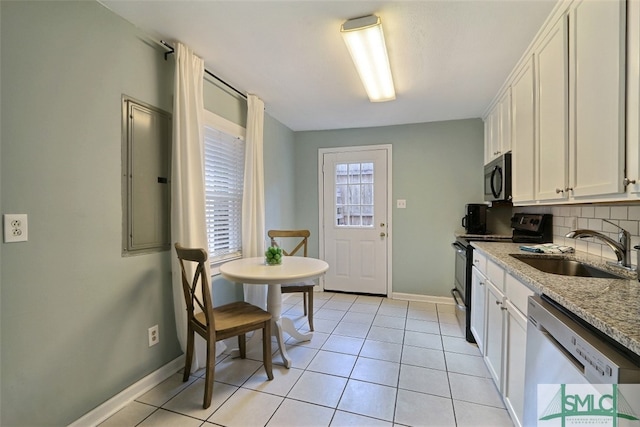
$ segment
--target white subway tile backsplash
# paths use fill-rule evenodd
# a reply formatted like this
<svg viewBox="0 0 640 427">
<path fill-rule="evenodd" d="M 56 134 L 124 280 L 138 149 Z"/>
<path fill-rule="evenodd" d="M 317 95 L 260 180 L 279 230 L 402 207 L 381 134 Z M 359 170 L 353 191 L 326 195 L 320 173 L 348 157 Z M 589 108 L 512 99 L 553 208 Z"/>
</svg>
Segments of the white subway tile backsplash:
<svg viewBox="0 0 640 427">
<path fill-rule="evenodd" d="M 602 231 L 602 225 L 603 221 L 601 219 L 593 218 L 589 218 L 588 223 L 588 228 L 592 230 L 598 231 Z"/>
<path fill-rule="evenodd" d="M 604 232 L 613 233 L 617 232 L 618 228 L 614 225 L 612 225 L 620 222 L 616 220 L 614 220 L 610 222 L 614 223 L 613 224 L 609 223 L 605 221 L 602 222 L 602 229 Z"/>
<path fill-rule="evenodd" d="M 632 206 L 628 206 L 628 219 L 631 220 L 639 220 L 640 222 L 640 205 L 634 205 Z"/>
<path fill-rule="evenodd" d="M 610 218 L 611 211 L 609 207 L 607 206 L 596 206 L 595 209 L 595 217 L 598 218 Z"/>
<path fill-rule="evenodd" d="M 628 207 L 626 206 L 614 206 L 610 208 L 611 213 L 610 216 L 606 216 L 602 218 L 613 219 L 617 219 L 624 220 L 628 219 Z"/>
<path fill-rule="evenodd" d="M 554 215 L 565 216 L 567 217 L 572 215 L 570 213 L 571 208 L 567 206 L 561 206 L 563 207 L 559 207 L 557 214 L 554 211 Z"/>
<path fill-rule="evenodd" d="M 576 250 L 589 253 L 616 261 L 616 256 L 609 246 L 594 238 L 577 239 L 567 238 L 564 236 L 574 228 L 572 222 L 574 217 L 577 218 L 577 224 L 575 228 L 582 229 L 589 229 L 601 232 L 614 240 L 618 241 L 618 228 L 602 220 L 606 219 L 628 231 L 631 235 L 631 241 L 632 247 L 640 244 L 640 202 L 626 205 L 615 204 L 611 205 L 581 205 L 542 207 L 531 206 L 517 208 L 519 212 L 544 213 L 553 213 L 553 239 L 554 243 L 573 246 Z M 636 254 L 632 252 L 632 260 L 635 264 Z"/>
<path fill-rule="evenodd" d="M 582 217 L 589 218 L 594 218 L 595 216 L 595 208 L 592 206 L 583 206 L 582 208 L 581 215 Z"/>
</svg>

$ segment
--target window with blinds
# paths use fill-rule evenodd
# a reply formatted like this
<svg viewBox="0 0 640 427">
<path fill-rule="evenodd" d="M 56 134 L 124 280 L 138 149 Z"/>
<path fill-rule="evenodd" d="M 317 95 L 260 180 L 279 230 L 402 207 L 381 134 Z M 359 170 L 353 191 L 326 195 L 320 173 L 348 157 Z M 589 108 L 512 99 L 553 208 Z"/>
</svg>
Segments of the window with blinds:
<svg viewBox="0 0 640 427">
<path fill-rule="evenodd" d="M 206 211 L 209 257 L 212 264 L 231 259 L 241 257 L 242 253 L 241 225 L 245 144 L 243 139 L 205 124 L 204 140 Z"/>
</svg>

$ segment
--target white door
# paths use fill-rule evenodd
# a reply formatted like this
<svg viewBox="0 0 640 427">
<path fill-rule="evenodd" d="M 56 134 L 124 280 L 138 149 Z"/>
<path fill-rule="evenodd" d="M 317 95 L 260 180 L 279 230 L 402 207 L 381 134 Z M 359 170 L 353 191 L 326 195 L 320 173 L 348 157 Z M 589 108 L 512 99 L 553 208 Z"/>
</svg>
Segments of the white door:
<svg viewBox="0 0 640 427">
<path fill-rule="evenodd" d="M 320 150 L 322 182 L 321 189 L 321 255 L 328 263 L 330 267 L 324 279 L 324 290 L 386 295 L 388 294 L 389 250 L 388 178 L 391 150 L 391 146 L 371 147 L 328 150 Z"/>
</svg>

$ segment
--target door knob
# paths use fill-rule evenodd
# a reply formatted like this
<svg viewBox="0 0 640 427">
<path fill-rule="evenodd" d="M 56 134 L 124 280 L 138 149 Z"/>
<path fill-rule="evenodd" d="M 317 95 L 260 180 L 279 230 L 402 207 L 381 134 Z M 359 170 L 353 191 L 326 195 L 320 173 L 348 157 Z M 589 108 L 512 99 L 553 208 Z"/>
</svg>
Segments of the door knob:
<svg viewBox="0 0 640 427">
<path fill-rule="evenodd" d="M 380 237 L 384 237 L 387 235 L 383 232 L 381 232 L 380 235 Z"/>
</svg>

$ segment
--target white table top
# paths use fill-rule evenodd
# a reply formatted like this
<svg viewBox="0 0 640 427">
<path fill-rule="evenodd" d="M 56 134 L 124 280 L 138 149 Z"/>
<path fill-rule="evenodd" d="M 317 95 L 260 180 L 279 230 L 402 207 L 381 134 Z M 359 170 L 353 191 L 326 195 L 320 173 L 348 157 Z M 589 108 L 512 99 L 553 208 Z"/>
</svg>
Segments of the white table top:
<svg viewBox="0 0 640 427">
<path fill-rule="evenodd" d="M 220 270 L 221 275 L 227 280 L 238 283 L 257 284 L 283 284 L 294 283 L 321 276 L 328 270 L 329 266 L 325 261 L 313 258 L 307 257 L 290 256 L 283 259 L 283 263 L 279 265 L 265 265 L 264 261 L 264 257 L 245 258 L 228 262 L 221 265 Z"/>
</svg>

